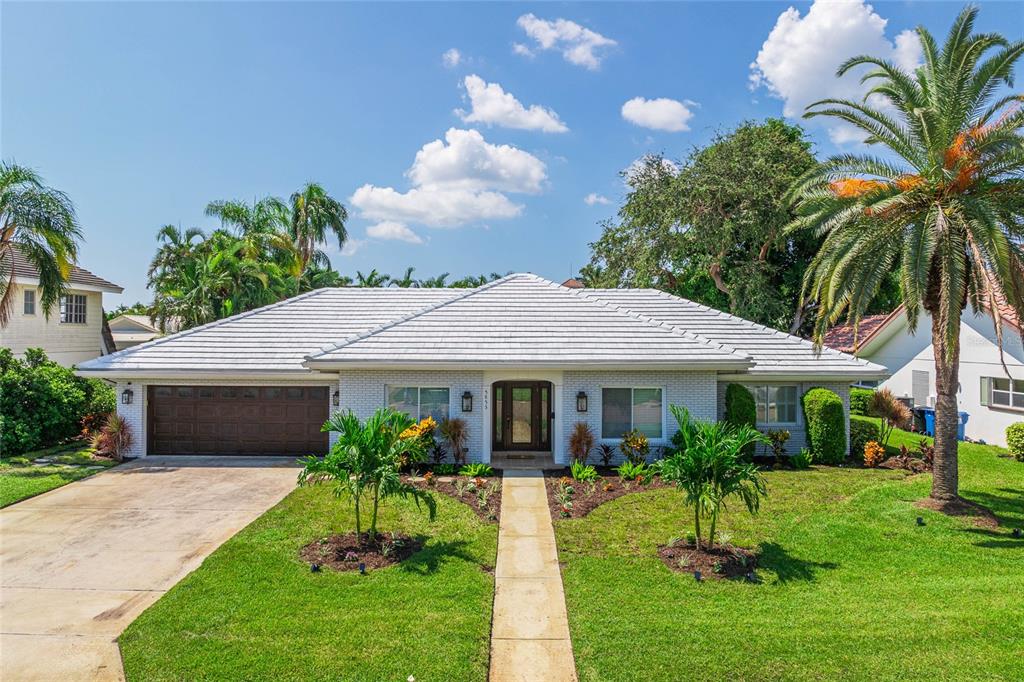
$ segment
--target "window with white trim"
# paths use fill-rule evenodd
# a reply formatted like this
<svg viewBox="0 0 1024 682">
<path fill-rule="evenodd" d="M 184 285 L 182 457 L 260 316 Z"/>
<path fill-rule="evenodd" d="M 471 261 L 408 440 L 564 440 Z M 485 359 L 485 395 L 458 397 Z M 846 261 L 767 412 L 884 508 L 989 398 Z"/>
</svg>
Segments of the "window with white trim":
<svg viewBox="0 0 1024 682">
<path fill-rule="evenodd" d="M 612 439 L 622 438 L 626 432 L 635 429 L 650 439 L 658 439 L 663 437 L 663 411 L 662 388 L 637 387 L 635 388 L 602 388 L 602 417 L 601 438 Z"/>
<path fill-rule="evenodd" d="M 982 393 L 983 399 L 987 397 L 988 401 L 982 403 L 995 407 L 1024 410 L 1024 380 L 1004 377 L 985 377 L 981 379 L 983 383 Z M 987 389 L 983 384 L 987 384 Z"/>
<path fill-rule="evenodd" d="M 793 385 L 762 385 L 753 388 L 757 411 L 757 424 L 795 424 L 797 420 L 797 387 Z"/>
<path fill-rule="evenodd" d="M 60 297 L 60 323 L 86 324 L 86 316 L 87 300 L 85 295 L 75 294 L 67 294 Z"/>
<path fill-rule="evenodd" d="M 35 315 L 36 309 L 36 297 L 35 299 L 36 292 L 32 289 L 24 289 L 23 308 L 23 314 L 28 315 Z"/>
<path fill-rule="evenodd" d="M 418 420 L 423 419 L 429 416 L 438 422 L 448 418 L 450 391 L 448 387 L 418 387 L 392 386 L 385 386 L 388 407 L 405 413 Z"/>
</svg>

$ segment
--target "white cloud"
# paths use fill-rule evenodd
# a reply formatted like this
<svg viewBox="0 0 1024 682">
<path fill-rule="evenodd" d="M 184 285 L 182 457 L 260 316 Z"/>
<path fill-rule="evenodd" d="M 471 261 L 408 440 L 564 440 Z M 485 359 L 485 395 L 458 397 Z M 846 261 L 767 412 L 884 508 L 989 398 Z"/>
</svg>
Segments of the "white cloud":
<svg viewBox="0 0 1024 682">
<path fill-rule="evenodd" d="M 372 238 L 383 240 L 401 241 L 413 244 L 423 244 L 423 239 L 403 223 L 395 221 L 383 221 L 367 227 L 367 235 Z"/>
<path fill-rule="evenodd" d="M 864 0 L 815 0 L 805 16 L 792 6 L 782 13 L 751 66 L 751 88 L 764 87 L 773 95 L 783 100 L 783 114 L 791 118 L 801 117 L 808 104 L 824 98 L 846 98 L 860 100 L 869 87 L 859 83 L 863 71 L 850 72 L 840 79 L 835 76 L 837 68 L 850 57 L 865 54 L 892 60 L 904 68 L 913 68 L 920 60 L 920 49 L 915 35 L 909 31 L 901 32 L 892 43 L 885 35 L 887 20 L 878 15 Z M 830 137 L 836 143 L 862 140 L 864 135 L 848 124 L 830 121 L 827 125 Z"/>
<path fill-rule="evenodd" d="M 536 44 L 536 48 L 542 50 L 559 50 L 565 59 L 571 63 L 593 70 L 599 67 L 607 48 L 616 46 L 617 42 L 572 21 L 560 18 L 553 21 L 541 19 L 531 13 L 520 16 L 517 23 Z M 532 56 L 532 52 L 528 47 L 516 44 L 512 47 L 517 54 Z"/>
<path fill-rule="evenodd" d="M 585 196 L 583 202 L 589 206 L 593 206 L 599 204 L 606 205 L 611 203 L 609 199 L 602 195 L 592 192 Z"/>
<path fill-rule="evenodd" d="M 622 117 L 635 125 L 652 129 L 672 132 L 689 131 L 688 121 L 693 117 L 693 112 L 682 102 L 668 98 L 646 99 L 642 97 L 636 97 L 624 103 L 621 109 Z"/>
<path fill-rule="evenodd" d="M 513 218 L 521 214 L 523 207 L 509 199 L 505 193 L 539 193 L 547 180 L 545 163 L 529 153 L 508 145 L 492 145 L 477 131 L 451 128 L 447 131 L 444 140 L 434 140 L 420 149 L 406 174 L 414 187 L 403 193 L 392 187 L 380 187 L 368 184 L 358 187 L 349 202 L 370 220 L 420 224 L 438 227 L 453 227 L 481 220 Z"/>
<path fill-rule="evenodd" d="M 459 50 L 455 48 L 450 48 L 442 54 L 442 62 L 446 68 L 454 68 L 460 64 L 462 60 L 462 56 Z"/>
<path fill-rule="evenodd" d="M 471 123 L 477 122 L 517 129 L 532 130 L 553 133 L 567 132 L 569 130 L 554 111 L 535 104 L 526 108 L 510 93 L 505 92 L 499 84 L 486 82 L 477 75 L 469 75 L 464 78 L 464 85 L 472 107 L 469 113 L 457 108 L 455 112 L 464 122 Z"/>
<path fill-rule="evenodd" d="M 349 257 L 354 255 L 366 244 L 366 240 L 363 240 L 349 237 L 344 243 L 340 252 L 342 256 Z"/>
<path fill-rule="evenodd" d="M 528 46 L 522 43 L 514 42 L 512 46 L 513 53 L 517 55 L 529 58 L 533 58 L 535 54 Z"/>
</svg>

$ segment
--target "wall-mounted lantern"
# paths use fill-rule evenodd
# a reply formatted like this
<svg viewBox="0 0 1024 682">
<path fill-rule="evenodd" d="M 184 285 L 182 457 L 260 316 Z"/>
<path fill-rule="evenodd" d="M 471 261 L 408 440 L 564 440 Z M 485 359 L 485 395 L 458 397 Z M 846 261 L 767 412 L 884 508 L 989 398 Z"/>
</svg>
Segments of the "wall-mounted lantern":
<svg viewBox="0 0 1024 682">
<path fill-rule="evenodd" d="M 472 393 L 469 391 L 465 391 L 462 395 L 462 412 L 472 412 L 473 400 Z"/>
<path fill-rule="evenodd" d="M 578 412 L 587 412 L 588 408 L 588 399 L 587 394 L 583 391 L 578 391 L 576 398 L 576 407 Z"/>
<path fill-rule="evenodd" d="M 131 405 L 133 398 L 133 392 L 131 388 L 126 388 L 121 394 L 121 403 L 124 405 Z"/>
<path fill-rule="evenodd" d="M 340 390 L 335 390 L 332 395 L 332 403 L 334 407 L 338 407 L 340 404 Z"/>
</svg>

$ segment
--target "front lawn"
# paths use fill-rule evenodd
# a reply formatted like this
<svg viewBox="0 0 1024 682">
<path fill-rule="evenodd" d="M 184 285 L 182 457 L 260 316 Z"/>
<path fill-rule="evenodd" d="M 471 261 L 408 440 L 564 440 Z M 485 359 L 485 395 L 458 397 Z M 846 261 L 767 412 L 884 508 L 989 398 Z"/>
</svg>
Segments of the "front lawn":
<svg viewBox="0 0 1024 682">
<path fill-rule="evenodd" d="M 77 441 L 71 444 L 57 446 L 29 453 L 19 457 L 0 459 L 0 508 L 4 507 L 86 477 L 117 464 L 113 460 L 95 457 L 93 449 L 89 444 Z M 40 464 L 33 463 L 38 459 L 49 459 L 50 463 Z"/>
<path fill-rule="evenodd" d="M 815 467 L 808 471 L 768 471 L 769 495 L 758 517 L 750 517 L 734 503 L 719 526 L 733 534 L 732 543 L 761 549 L 760 585 L 718 579 L 697 584 L 691 574 L 670 572 L 656 554 L 656 547 L 692 529 L 691 514 L 675 490 L 658 490 L 619 498 L 594 510 L 587 518 L 559 521 L 555 525 L 576 662 L 581 680 L 649 680 L 706 679 L 1024 679 L 1023 541 L 1011 537 L 1011 528 L 1024 526 L 1024 464 L 1000 457 L 998 448 L 966 444 L 961 447 L 961 490 L 964 497 L 992 508 L 1003 525 L 996 531 L 980 530 L 966 521 L 915 508 L 914 501 L 928 495 L 930 475 L 909 476 L 899 471 Z M 890 445 L 916 446 L 919 436 L 896 432 Z"/>
<path fill-rule="evenodd" d="M 128 680 L 242 679 L 249 680 L 406 680 L 411 674 L 418 680 L 486 680 L 498 525 L 481 521 L 469 506 L 437 493 L 438 514 L 434 524 L 411 502 L 394 501 L 382 508 L 381 529 L 426 536 L 426 547 L 400 565 L 360 575 L 356 572 L 336 573 L 327 569 L 315 574 L 297 557 L 301 547 L 313 540 L 352 529 L 352 507 L 334 498 L 329 488 L 300 488 L 213 553 L 202 566 L 171 590 L 127 629 L 119 640 Z"/>
</svg>

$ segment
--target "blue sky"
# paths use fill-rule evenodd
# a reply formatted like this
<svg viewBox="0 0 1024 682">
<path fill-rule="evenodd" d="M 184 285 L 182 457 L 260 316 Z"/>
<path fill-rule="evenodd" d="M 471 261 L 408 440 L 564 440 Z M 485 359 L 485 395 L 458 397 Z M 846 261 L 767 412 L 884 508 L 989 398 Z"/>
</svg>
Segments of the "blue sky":
<svg viewBox="0 0 1024 682">
<path fill-rule="evenodd" d="M 855 79 L 842 84 L 830 76 L 837 62 L 866 50 L 912 65 L 917 55 L 907 30 L 921 23 L 943 37 L 960 3 L 818 3 L 537 4 L 13 3 L 0 4 L 0 150 L 3 158 L 34 167 L 74 199 L 86 236 L 79 263 L 127 289 L 107 306 L 149 299 L 144 277 L 161 225 L 217 227 L 202 211 L 209 200 L 286 196 L 310 179 L 319 182 L 349 207 L 351 246 L 329 251 L 336 268 L 348 274 L 373 268 L 398 275 L 411 264 L 420 276 L 517 270 L 562 280 L 588 260 L 588 247 L 625 193 L 619 172 L 648 152 L 663 152 L 674 159 L 742 120 L 796 114 L 814 97 L 858 93 Z M 978 28 L 1020 38 L 1024 4 L 983 3 Z M 807 125 L 821 155 L 860 146 L 849 130 L 816 122 Z"/>
</svg>

